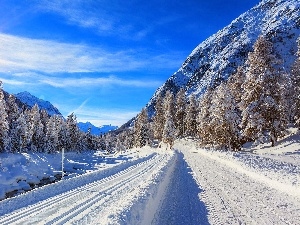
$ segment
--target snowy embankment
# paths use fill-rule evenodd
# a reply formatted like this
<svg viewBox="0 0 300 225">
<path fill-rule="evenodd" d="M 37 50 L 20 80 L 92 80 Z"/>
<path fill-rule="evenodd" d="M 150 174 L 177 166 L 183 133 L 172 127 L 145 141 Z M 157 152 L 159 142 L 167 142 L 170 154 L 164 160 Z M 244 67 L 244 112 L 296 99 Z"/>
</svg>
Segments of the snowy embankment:
<svg viewBox="0 0 300 225">
<path fill-rule="evenodd" d="M 27 153 L 0 153 L 0 200 L 5 199 L 3 198 L 14 196 L 36 188 L 46 184 L 60 180 L 62 172 L 62 154 L 60 153 L 49 154 L 43 153 L 34 153 L 31 152 Z M 118 156 L 104 154 L 100 151 L 86 151 L 81 153 L 67 152 L 64 157 L 64 167 L 65 179 L 68 179 L 72 177 L 92 171 L 99 170 L 111 167 L 120 163 L 137 158 L 135 151 L 130 151 L 125 154 L 118 154 Z"/>
</svg>

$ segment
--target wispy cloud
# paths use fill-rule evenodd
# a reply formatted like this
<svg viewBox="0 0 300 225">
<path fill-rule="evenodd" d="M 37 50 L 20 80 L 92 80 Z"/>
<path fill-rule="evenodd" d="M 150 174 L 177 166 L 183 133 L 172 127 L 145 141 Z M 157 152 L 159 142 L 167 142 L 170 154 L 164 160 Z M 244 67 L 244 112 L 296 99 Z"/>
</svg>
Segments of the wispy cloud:
<svg viewBox="0 0 300 225">
<path fill-rule="evenodd" d="M 85 100 L 80 104 L 80 106 L 79 107 L 73 110 L 72 111 L 72 112 L 67 113 L 70 114 L 73 112 L 76 113 L 81 110 L 83 109 L 83 108 L 89 100 L 89 98 Z"/>
<path fill-rule="evenodd" d="M 153 69 L 166 68 L 171 66 L 174 68 L 182 60 L 182 56 L 178 53 L 160 54 L 156 55 L 138 50 L 134 50 L 111 52 L 100 48 L 77 44 L 59 43 L 59 42 L 44 40 L 38 40 L 13 36 L 4 34 L 0 34 L 0 72 L 6 72 L 11 71 L 15 72 L 26 71 L 41 71 L 46 73 L 61 72 L 109 72 L 132 71 L 150 67 Z"/>
<path fill-rule="evenodd" d="M 88 77 L 84 78 L 52 78 L 46 77 L 41 80 L 39 80 L 39 82 L 50 85 L 54 87 L 61 87 L 59 88 L 68 87 L 74 87 L 72 88 L 81 87 L 81 88 L 88 87 L 96 86 L 98 87 L 102 86 L 115 85 L 119 86 L 138 87 L 149 87 L 154 88 L 152 87 L 157 87 L 162 84 L 162 81 L 152 80 L 142 80 L 122 79 L 115 76 L 108 76 L 110 77 L 92 78 Z"/>
<path fill-rule="evenodd" d="M 39 86 L 48 85 L 52 87 L 59 88 L 80 88 L 82 89 L 87 88 L 114 86 L 130 87 L 143 88 L 155 88 L 161 85 L 163 82 L 162 80 L 138 79 L 121 78 L 113 75 L 104 77 L 66 77 L 66 74 L 53 75 L 45 75 L 37 73 L 30 72 L 28 73 L 20 73 L 0 74 L 0 80 L 6 85 L 25 86 Z M 73 76 L 70 73 L 69 76 Z"/>
<path fill-rule="evenodd" d="M 113 16 L 105 10 L 106 4 L 102 4 L 98 1 L 88 1 L 90 0 L 83 1 L 61 0 L 48 1 L 46 0 L 41 0 L 38 4 L 38 8 L 44 11 L 53 12 L 58 14 L 64 17 L 64 18 L 68 23 L 87 28 L 91 28 L 95 29 L 99 32 L 106 34 L 115 30 L 116 32 L 116 22 Z"/>
<path fill-rule="evenodd" d="M 118 37 L 122 39 L 142 40 L 152 35 L 160 27 L 178 20 L 182 16 L 170 11 L 166 11 L 162 9 L 164 7 L 158 7 L 158 5 L 165 4 L 158 0 L 154 1 L 154 0 L 146 2 L 144 1 L 135 1 L 129 0 L 125 1 L 87 0 L 83 1 L 63 0 L 54 0 L 50 1 L 46 0 L 39 0 L 38 5 L 38 9 L 40 10 L 57 14 L 63 17 L 66 23 L 77 26 L 93 30 L 98 34 L 102 36 L 111 36 Z M 148 8 L 156 8 L 155 13 Z"/>
<path fill-rule="evenodd" d="M 135 116 L 140 112 L 136 111 L 127 111 L 123 109 L 113 109 L 105 110 L 97 108 L 90 108 L 84 107 L 80 109 L 82 110 L 77 110 L 76 113 L 75 113 L 78 119 L 78 122 L 86 122 L 88 121 L 97 126 L 105 125 L 110 124 L 120 126 L 125 123 L 131 118 Z"/>
</svg>

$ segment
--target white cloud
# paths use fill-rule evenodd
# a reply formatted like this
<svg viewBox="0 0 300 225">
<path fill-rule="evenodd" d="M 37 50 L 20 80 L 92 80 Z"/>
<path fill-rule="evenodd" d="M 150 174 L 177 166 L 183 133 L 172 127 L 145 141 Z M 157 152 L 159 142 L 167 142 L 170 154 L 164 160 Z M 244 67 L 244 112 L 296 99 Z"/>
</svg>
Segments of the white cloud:
<svg viewBox="0 0 300 225">
<path fill-rule="evenodd" d="M 131 87 L 144 88 L 156 88 L 163 84 L 163 80 L 152 80 L 148 79 L 146 80 L 130 79 L 126 79 L 115 76 L 98 77 L 82 77 L 78 78 L 77 76 L 72 77 L 72 74 L 68 74 L 51 75 L 47 74 L 45 75 L 37 73 L 29 72 L 27 73 L 18 73 L 0 74 L 0 80 L 6 85 L 22 86 L 25 88 L 29 86 L 41 86 L 46 85 L 57 88 L 69 89 L 72 88 L 81 88 L 79 89 L 88 88 L 95 88 L 113 86 Z"/>
<path fill-rule="evenodd" d="M 110 53 L 102 49 L 89 47 L 84 45 L 60 43 L 58 42 L 43 40 L 37 40 L 13 36 L 4 34 L 0 34 L 0 72 L 15 71 L 34 70 L 38 71 L 49 72 L 89 72 L 94 71 L 105 72 L 131 70 L 137 69 L 138 67 L 142 66 L 143 62 L 136 61 L 130 53 L 121 51 L 119 52 Z"/>
<path fill-rule="evenodd" d="M 70 73 L 75 72 L 109 72 L 134 71 L 151 67 L 152 69 L 167 68 L 173 68 L 181 62 L 181 58 L 180 54 L 173 53 L 156 55 L 136 50 L 109 52 L 103 49 L 86 45 L 62 43 L 46 40 L 39 40 L 19 37 L 3 34 L 0 33 L 0 72 L 6 72 L 10 71 L 14 72 L 33 71 L 39 71 L 47 73 L 62 72 L 66 72 Z"/>
<path fill-rule="evenodd" d="M 137 80 L 123 79 L 113 76 L 108 76 L 110 77 L 92 78 L 88 77 L 84 78 L 57 78 L 45 77 L 39 81 L 42 83 L 50 85 L 54 87 L 61 87 L 59 88 L 67 87 L 76 88 L 76 87 L 80 88 L 96 86 L 96 87 L 112 85 L 136 87 L 157 87 L 162 84 L 162 81 L 152 80 L 145 80 L 147 81 Z"/>
<path fill-rule="evenodd" d="M 86 122 L 88 121 L 97 126 L 106 125 L 110 124 L 120 126 L 127 122 L 127 121 L 136 116 L 139 112 L 137 111 L 127 111 L 123 109 L 111 109 L 107 110 L 99 109 L 91 108 L 93 109 L 88 109 L 85 107 L 78 110 L 75 113 L 77 117 L 77 121 L 80 122 Z"/>
</svg>

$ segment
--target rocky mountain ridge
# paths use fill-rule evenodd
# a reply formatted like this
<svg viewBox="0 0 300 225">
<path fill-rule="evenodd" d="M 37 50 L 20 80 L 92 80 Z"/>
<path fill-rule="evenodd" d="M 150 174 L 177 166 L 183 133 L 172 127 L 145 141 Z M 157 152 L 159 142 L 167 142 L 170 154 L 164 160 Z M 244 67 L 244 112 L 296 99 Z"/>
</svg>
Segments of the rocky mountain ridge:
<svg viewBox="0 0 300 225">
<path fill-rule="evenodd" d="M 49 101 L 45 101 L 36 97 L 36 96 L 31 95 L 30 93 L 25 91 L 26 92 L 21 92 L 15 95 L 16 99 L 17 99 L 23 103 L 31 108 L 36 104 L 38 105 L 39 109 L 43 109 L 47 111 L 48 115 L 52 116 L 53 115 L 61 115 L 61 114 L 57 108 L 52 105 Z"/>
</svg>

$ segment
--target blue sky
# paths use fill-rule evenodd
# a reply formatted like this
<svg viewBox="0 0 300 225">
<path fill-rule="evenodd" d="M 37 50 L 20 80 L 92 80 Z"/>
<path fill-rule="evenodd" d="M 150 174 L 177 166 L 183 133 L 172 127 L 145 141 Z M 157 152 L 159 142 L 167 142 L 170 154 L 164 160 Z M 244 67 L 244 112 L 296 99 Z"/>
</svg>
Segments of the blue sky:
<svg viewBox="0 0 300 225">
<path fill-rule="evenodd" d="M 13 93 L 26 91 L 55 105 L 65 117 L 73 111 L 77 116 L 77 120 L 83 122 L 89 121 L 98 126 L 106 124 L 121 125 L 137 114 L 147 103 L 156 89 L 164 83 L 181 65 L 194 48 L 208 37 L 229 24 L 232 20 L 258 3 L 260 0 L 203 0 L 154 0 L 150 1 L 132 0 L 123 1 L 115 0 L 0 0 L 0 78 L 3 82 L 4 90 Z"/>
</svg>

